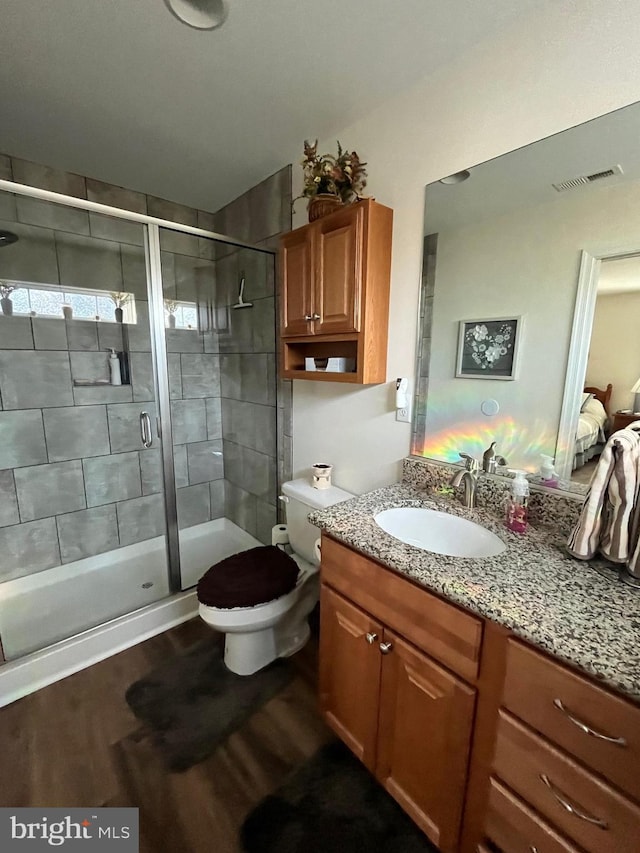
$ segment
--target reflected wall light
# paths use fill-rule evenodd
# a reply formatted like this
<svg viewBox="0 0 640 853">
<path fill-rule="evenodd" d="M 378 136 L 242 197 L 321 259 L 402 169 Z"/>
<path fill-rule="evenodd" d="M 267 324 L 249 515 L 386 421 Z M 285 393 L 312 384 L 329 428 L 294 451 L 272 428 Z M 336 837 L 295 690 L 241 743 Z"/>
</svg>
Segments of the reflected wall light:
<svg viewBox="0 0 640 853">
<path fill-rule="evenodd" d="M 181 21 L 191 27 L 200 30 L 210 30 L 220 27 L 227 18 L 229 8 L 226 0 L 165 0 L 165 3 L 171 12 Z"/>
</svg>

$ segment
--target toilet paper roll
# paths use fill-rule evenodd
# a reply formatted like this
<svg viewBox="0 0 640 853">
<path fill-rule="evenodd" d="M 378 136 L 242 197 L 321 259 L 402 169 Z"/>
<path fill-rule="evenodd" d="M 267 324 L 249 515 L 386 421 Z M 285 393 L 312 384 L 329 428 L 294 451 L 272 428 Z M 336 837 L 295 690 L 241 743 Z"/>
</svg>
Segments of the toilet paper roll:
<svg viewBox="0 0 640 853">
<path fill-rule="evenodd" d="M 288 529 L 286 524 L 279 524 L 272 527 L 272 534 L 271 539 L 272 545 L 285 545 L 289 543 Z"/>
<path fill-rule="evenodd" d="M 314 554 L 319 564 L 321 560 L 321 539 L 319 538 L 315 540 L 314 545 Z"/>
</svg>

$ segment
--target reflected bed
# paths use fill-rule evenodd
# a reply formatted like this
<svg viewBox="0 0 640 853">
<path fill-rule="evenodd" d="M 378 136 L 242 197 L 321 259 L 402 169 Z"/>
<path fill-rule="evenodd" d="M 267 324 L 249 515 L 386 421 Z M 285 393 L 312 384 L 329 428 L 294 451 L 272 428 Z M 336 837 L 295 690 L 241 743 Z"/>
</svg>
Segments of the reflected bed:
<svg viewBox="0 0 640 853">
<path fill-rule="evenodd" d="M 609 406 L 612 390 L 611 382 L 605 390 L 590 386 L 584 388 L 575 442 L 575 453 L 573 465 L 573 470 L 580 468 L 592 459 L 600 454 L 607 440 L 606 432 L 609 420 Z"/>
</svg>

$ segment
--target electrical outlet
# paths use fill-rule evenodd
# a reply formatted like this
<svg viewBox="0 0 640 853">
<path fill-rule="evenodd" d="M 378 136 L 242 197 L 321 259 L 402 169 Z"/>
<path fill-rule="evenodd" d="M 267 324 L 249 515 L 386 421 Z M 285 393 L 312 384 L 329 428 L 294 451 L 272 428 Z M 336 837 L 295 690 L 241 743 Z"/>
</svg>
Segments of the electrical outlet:
<svg viewBox="0 0 640 853">
<path fill-rule="evenodd" d="M 396 422 L 410 423 L 411 419 L 410 414 L 410 406 L 406 406 L 401 408 L 396 409 Z"/>
</svg>

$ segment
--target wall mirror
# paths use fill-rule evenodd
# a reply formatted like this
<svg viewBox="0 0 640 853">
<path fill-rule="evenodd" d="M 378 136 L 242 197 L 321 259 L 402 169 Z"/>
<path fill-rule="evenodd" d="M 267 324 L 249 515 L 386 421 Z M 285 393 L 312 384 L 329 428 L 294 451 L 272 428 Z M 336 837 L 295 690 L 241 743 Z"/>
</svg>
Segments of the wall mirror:
<svg viewBox="0 0 640 853">
<path fill-rule="evenodd" d="M 640 375 L 640 103 L 622 109 L 438 181 L 426 187 L 423 267 L 412 454 L 457 463 L 462 450 L 479 458 L 493 440 L 510 467 L 527 470 L 535 481 L 543 453 L 555 458 L 561 489 L 583 494 L 607 435 L 625 421 L 619 410 L 635 409 L 633 389 Z M 589 397 L 582 413 L 585 386 L 605 391 L 612 385 L 608 398 Z"/>
</svg>

